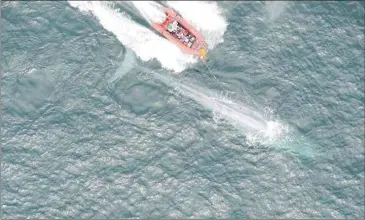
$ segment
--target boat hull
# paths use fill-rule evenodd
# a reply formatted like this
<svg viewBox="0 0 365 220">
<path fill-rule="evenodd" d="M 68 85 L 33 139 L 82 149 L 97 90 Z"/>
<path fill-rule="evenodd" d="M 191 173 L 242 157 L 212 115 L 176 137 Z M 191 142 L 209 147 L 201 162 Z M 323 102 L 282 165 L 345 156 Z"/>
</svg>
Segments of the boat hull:
<svg viewBox="0 0 365 220">
<path fill-rule="evenodd" d="M 167 16 L 165 20 L 162 24 L 157 23 L 153 23 L 152 26 L 155 30 L 161 34 L 172 43 L 176 45 L 182 52 L 198 56 L 202 56 L 202 48 L 204 51 L 204 56 L 208 48 L 203 35 L 184 19 L 179 15 L 178 15 L 171 9 L 166 7 L 165 12 Z M 181 26 L 191 34 L 195 37 L 195 40 L 191 46 L 191 47 L 187 46 L 167 30 L 167 26 L 174 21 L 177 21 L 180 26 Z"/>
</svg>

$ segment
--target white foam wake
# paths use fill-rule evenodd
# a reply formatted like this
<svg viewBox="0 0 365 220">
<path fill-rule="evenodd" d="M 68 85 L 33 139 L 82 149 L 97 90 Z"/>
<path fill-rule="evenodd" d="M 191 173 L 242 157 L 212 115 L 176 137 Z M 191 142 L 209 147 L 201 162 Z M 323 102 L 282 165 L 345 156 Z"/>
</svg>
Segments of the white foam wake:
<svg viewBox="0 0 365 220">
<path fill-rule="evenodd" d="M 140 13 L 150 24 L 153 22 L 162 23 L 166 17 L 164 11 L 164 7 L 156 2 L 148 1 L 131 1 L 131 2 L 133 5 Z"/>
<path fill-rule="evenodd" d="M 113 82 L 121 78 L 125 75 L 131 70 L 133 69 L 136 63 L 135 57 L 134 53 L 127 49 L 125 53 L 123 61 L 119 64 L 117 70 L 116 70 L 114 75 L 108 80 L 109 83 Z"/>
<path fill-rule="evenodd" d="M 104 28 L 114 34 L 122 44 L 134 51 L 139 58 L 144 61 L 148 61 L 156 58 L 164 68 L 172 70 L 176 72 L 180 72 L 193 63 L 197 62 L 197 59 L 189 55 L 183 54 L 177 47 L 155 33 L 151 30 L 133 21 L 124 13 L 116 9 L 108 2 L 69 1 L 70 5 L 84 12 L 91 12 L 99 21 Z M 147 21 L 152 22 L 150 21 L 158 22 L 162 19 L 163 11 L 156 2 L 133 2 L 133 5 L 137 8 Z M 214 46 L 217 43 L 223 41 L 216 38 L 219 40 L 211 40 L 210 47 Z"/>
<path fill-rule="evenodd" d="M 214 115 L 217 119 L 224 119 L 236 127 L 243 130 L 248 139 L 251 144 L 259 143 L 264 144 L 269 144 L 273 143 L 279 139 L 288 131 L 288 128 L 277 121 L 270 120 L 266 114 L 266 116 L 238 101 L 220 95 L 193 82 L 179 82 L 165 74 L 161 74 L 157 72 L 149 70 L 144 70 L 153 73 L 155 77 L 167 84 L 174 87 L 176 92 L 192 99 L 206 108 L 212 111 Z"/>
<path fill-rule="evenodd" d="M 135 53 L 141 60 L 146 61 L 157 59 L 164 68 L 172 70 L 176 72 L 180 72 L 186 68 L 190 64 L 197 61 L 191 56 L 184 54 L 174 45 L 167 40 L 153 32 L 153 31 L 137 23 L 131 19 L 124 13 L 116 9 L 108 2 L 90 1 L 69 1 L 70 5 L 84 12 L 91 12 L 99 21 L 104 28 L 114 34 L 120 42 Z"/>
<path fill-rule="evenodd" d="M 131 19 L 124 13 L 113 7 L 113 3 L 94 1 L 69 1 L 70 5 L 84 12 L 91 12 L 99 21 L 102 26 L 107 30 L 113 33 L 121 43 L 133 51 L 141 60 L 146 61 L 156 59 L 161 63 L 162 67 L 179 73 L 192 64 L 197 62 L 198 59 L 190 55 L 183 54 L 177 47 L 161 36 L 152 31 L 152 30 L 141 25 Z M 207 3 L 191 2 L 195 6 L 190 12 L 186 13 L 186 4 L 177 2 L 172 4 L 180 11 L 186 15 L 188 20 L 205 34 L 210 50 L 219 43 L 223 42 L 223 36 L 227 25 L 218 7 L 215 3 Z M 164 18 L 163 8 L 155 2 L 147 1 L 143 2 L 130 2 L 149 23 L 156 22 L 161 22 Z M 206 12 L 207 16 L 201 16 L 202 11 Z"/>
</svg>

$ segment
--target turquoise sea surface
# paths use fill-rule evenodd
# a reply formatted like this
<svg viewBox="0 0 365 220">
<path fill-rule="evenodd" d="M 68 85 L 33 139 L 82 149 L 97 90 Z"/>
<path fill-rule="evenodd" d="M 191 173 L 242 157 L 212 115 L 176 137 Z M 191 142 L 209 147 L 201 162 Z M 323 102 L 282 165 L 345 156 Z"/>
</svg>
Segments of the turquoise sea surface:
<svg viewBox="0 0 365 220">
<path fill-rule="evenodd" d="M 1 106 L 2 110 L 1 127 L 1 219 L 12 218 L 84 218 L 109 219 L 132 218 L 252 218 L 269 219 L 288 218 L 365 219 L 364 175 L 364 2 L 346 1 L 324 2 L 255 2 L 251 1 L 199 2 L 150 2 L 50 1 L 46 2 L 1 1 Z M 151 24 L 163 20 L 165 6 L 173 8 L 205 35 L 209 48 L 206 65 L 195 58 L 181 53 L 176 47 L 152 29 Z"/>
</svg>

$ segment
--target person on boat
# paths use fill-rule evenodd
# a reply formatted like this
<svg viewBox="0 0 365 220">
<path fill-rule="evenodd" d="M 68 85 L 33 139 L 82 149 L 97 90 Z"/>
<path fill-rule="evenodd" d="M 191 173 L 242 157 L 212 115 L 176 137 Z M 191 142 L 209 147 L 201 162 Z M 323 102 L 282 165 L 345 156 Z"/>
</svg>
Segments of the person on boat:
<svg viewBox="0 0 365 220">
<path fill-rule="evenodd" d="M 167 28 L 169 32 L 176 32 L 178 28 L 178 24 L 177 21 L 175 21 L 171 23 L 167 26 L 169 27 Z"/>
<path fill-rule="evenodd" d="M 187 42 L 185 43 L 189 42 L 189 40 L 188 36 L 184 35 L 183 36 L 181 39 L 182 42 Z"/>
<path fill-rule="evenodd" d="M 184 36 L 183 31 L 179 26 L 176 32 L 176 36 L 177 34 L 178 39 L 182 39 Z"/>
</svg>

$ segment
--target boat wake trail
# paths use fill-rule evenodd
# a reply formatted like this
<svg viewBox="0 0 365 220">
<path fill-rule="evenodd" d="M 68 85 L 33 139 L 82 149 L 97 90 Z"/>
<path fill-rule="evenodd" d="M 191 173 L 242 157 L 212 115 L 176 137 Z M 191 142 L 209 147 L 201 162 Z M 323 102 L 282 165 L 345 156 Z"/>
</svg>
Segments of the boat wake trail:
<svg viewBox="0 0 365 220">
<path fill-rule="evenodd" d="M 146 1 L 132 1 L 128 3 L 130 3 L 136 8 L 145 19 L 147 21 L 151 24 L 152 22 L 161 23 L 164 21 L 165 17 L 164 11 L 164 7 L 156 2 Z"/>
<path fill-rule="evenodd" d="M 84 13 L 94 15 L 104 28 L 114 34 L 119 41 L 127 48 L 134 52 L 142 61 L 149 61 L 155 59 L 160 62 L 163 68 L 178 72 L 182 71 L 197 60 L 191 56 L 183 54 L 177 47 L 147 28 L 131 19 L 127 14 L 116 9 L 114 3 L 93 1 L 69 1 L 69 4 Z M 282 143 L 286 137 L 287 127 L 274 120 L 269 120 L 243 104 L 236 101 L 228 101 L 219 95 L 190 82 L 186 83 L 177 82 L 175 77 L 171 76 L 165 72 L 161 73 L 149 70 L 145 70 L 144 72 L 153 74 L 162 81 L 168 85 L 172 86 L 183 95 L 190 98 L 213 112 L 215 118 L 227 120 L 236 127 L 244 130 L 246 135 L 251 143 L 258 143 L 272 145 L 272 143 L 278 147 L 288 149 L 304 149 L 300 143 L 293 147 L 291 143 Z M 189 21 L 205 34 L 209 46 L 212 47 L 223 41 L 223 35 L 226 29 L 227 25 L 216 3 L 206 2 L 167 2 L 166 4 L 178 11 Z M 133 6 L 142 14 L 144 18 L 150 21 L 158 21 L 160 17 L 157 4 L 149 2 L 135 3 L 132 2 Z M 111 82 L 121 77 L 129 71 L 118 70 L 115 76 L 108 81 Z M 125 59 L 135 62 L 134 56 L 126 54 Z M 204 10 L 204 16 L 200 15 Z"/>
<path fill-rule="evenodd" d="M 72 6 L 87 14 L 91 14 L 96 17 L 104 28 L 114 34 L 123 45 L 131 50 L 143 61 L 148 61 L 156 59 L 160 63 L 163 68 L 177 72 L 181 72 L 192 64 L 198 62 L 198 59 L 190 55 L 183 54 L 177 47 L 164 38 L 160 36 L 150 29 L 134 21 L 125 13 L 118 10 L 113 2 L 83 1 L 69 1 L 68 3 Z M 154 22 L 159 22 L 164 17 L 163 7 L 155 2 L 130 2 L 149 23 Z M 218 35 L 212 35 L 213 37 L 207 37 L 207 41 L 211 48 L 215 45 L 223 41 L 223 36 L 226 26 L 223 26 Z M 189 20 L 193 23 L 199 24 L 198 28 L 205 26 L 194 19 L 201 19 L 201 13 L 204 9 L 200 8 L 200 11 L 194 8 L 196 15 L 191 12 L 187 15 L 190 15 Z M 215 30 L 210 27 L 216 26 L 212 23 L 206 23 L 203 33 L 209 33 L 209 30 Z M 224 18 L 220 16 L 219 11 L 217 6 L 216 11 L 212 11 L 209 13 L 215 13 L 224 22 Z M 177 5 L 177 9 L 183 9 L 184 7 Z M 202 5 L 201 8 L 206 6 Z"/>
<path fill-rule="evenodd" d="M 163 68 L 179 72 L 183 71 L 190 63 L 197 62 L 192 56 L 188 56 L 184 54 L 174 45 L 165 39 L 159 36 L 149 29 L 139 24 L 131 19 L 124 13 L 115 8 L 110 2 L 86 1 L 69 1 L 69 4 L 74 7 L 85 13 L 90 13 L 96 17 L 104 28 L 114 34 L 123 45 L 131 50 L 143 61 L 148 61 L 156 59 L 160 62 Z"/>
<path fill-rule="evenodd" d="M 121 78 L 131 70 L 133 69 L 136 62 L 135 56 L 134 53 L 127 49 L 124 55 L 124 57 L 123 61 L 119 64 L 117 69 L 115 73 L 108 81 L 108 83 L 111 83 Z"/>
<path fill-rule="evenodd" d="M 190 81 L 179 82 L 176 78 L 165 72 L 160 72 L 141 69 L 145 72 L 152 75 L 167 85 L 173 87 L 174 91 L 197 102 L 205 108 L 211 110 L 213 113 L 213 118 L 216 122 L 222 120 L 229 122 L 232 125 L 239 130 L 243 132 L 247 139 L 247 143 L 252 146 L 256 146 L 258 144 L 294 153 L 307 158 L 312 158 L 319 155 L 317 145 L 309 141 L 297 131 L 286 124 L 276 119 L 271 110 L 266 108 L 263 112 L 255 110 L 241 102 L 230 98 L 226 95 L 222 95 L 210 90 Z"/>
<path fill-rule="evenodd" d="M 268 120 L 268 115 L 261 114 L 242 103 L 236 100 L 231 99 L 226 95 L 222 95 L 189 81 L 182 82 L 177 81 L 175 77 L 170 76 L 169 74 L 156 72 L 158 71 L 145 70 L 141 68 L 143 71 L 154 74 L 155 77 L 175 89 L 175 91 L 186 97 L 188 97 L 195 101 L 207 109 L 212 110 L 216 122 L 222 119 L 227 121 L 238 129 L 243 130 L 250 144 L 269 144 L 273 143 L 282 137 L 287 130 L 287 127 L 276 121 Z"/>
</svg>

